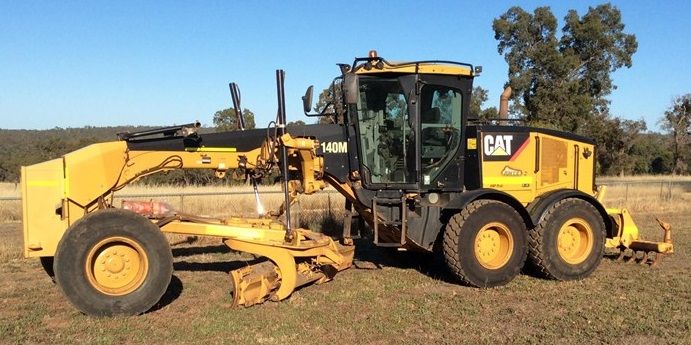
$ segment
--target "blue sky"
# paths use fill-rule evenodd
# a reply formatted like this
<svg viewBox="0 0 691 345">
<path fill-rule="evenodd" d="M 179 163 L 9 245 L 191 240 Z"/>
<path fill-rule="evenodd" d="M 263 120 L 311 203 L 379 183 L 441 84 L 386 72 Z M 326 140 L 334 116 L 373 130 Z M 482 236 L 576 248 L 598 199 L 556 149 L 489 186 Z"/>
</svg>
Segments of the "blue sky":
<svg viewBox="0 0 691 345">
<path fill-rule="evenodd" d="M 227 83 L 234 80 L 241 88 L 243 106 L 256 112 L 258 126 L 264 126 L 276 115 L 275 68 L 286 70 L 286 100 L 289 120 L 303 119 L 300 97 L 311 83 L 320 91 L 338 74 L 336 62 L 351 63 L 354 56 L 364 56 L 372 48 L 389 60 L 445 59 L 461 61 L 484 66 L 484 73 L 475 83 L 489 90 L 491 106 L 496 104 L 507 74 L 507 65 L 498 52 L 491 26 L 492 20 L 515 4 L 531 12 L 537 6 L 548 5 L 560 21 L 571 7 L 581 14 L 601 2 L 469 1 L 351 1 L 329 2 L 307 1 L 174 1 L 169 2 L 115 1 L 20 1 L 0 0 L 0 128 L 44 129 L 48 128 L 117 125 L 164 125 L 188 123 L 197 120 L 210 126 L 214 111 L 231 106 Z M 631 119 L 645 119 L 650 129 L 656 129 L 658 120 L 675 96 L 691 92 L 690 44 L 691 22 L 685 12 L 689 5 L 683 1 L 618 1 L 614 3 L 622 12 L 626 32 L 636 34 L 639 44 L 632 68 L 619 70 L 613 76 L 618 89 L 610 96 L 612 114 Z"/>
</svg>

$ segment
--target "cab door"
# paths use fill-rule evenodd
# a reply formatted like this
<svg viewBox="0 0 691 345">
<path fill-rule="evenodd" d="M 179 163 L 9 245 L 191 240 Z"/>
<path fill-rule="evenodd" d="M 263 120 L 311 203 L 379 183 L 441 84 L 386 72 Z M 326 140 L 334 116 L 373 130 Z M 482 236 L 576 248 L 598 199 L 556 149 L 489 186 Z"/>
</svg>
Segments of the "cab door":
<svg viewBox="0 0 691 345">
<path fill-rule="evenodd" d="M 463 189 L 463 166 L 465 147 L 465 134 L 463 130 L 466 120 L 463 115 L 467 113 L 470 93 L 470 83 L 464 83 L 456 77 L 428 75 L 423 75 L 418 83 L 417 90 L 418 98 L 417 113 L 419 136 L 418 146 L 419 186 L 420 191 L 439 190 L 451 191 Z"/>
<path fill-rule="evenodd" d="M 415 107 L 414 95 L 414 91 L 406 86 L 413 86 L 415 82 L 406 82 L 411 76 L 387 78 L 362 76 L 359 81 L 359 97 L 357 107 L 357 130 L 360 164 L 360 172 L 365 188 L 372 190 L 417 190 L 419 173 L 417 157 L 417 132 L 413 121 L 415 112 L 411 105 Z"/>
</svg>

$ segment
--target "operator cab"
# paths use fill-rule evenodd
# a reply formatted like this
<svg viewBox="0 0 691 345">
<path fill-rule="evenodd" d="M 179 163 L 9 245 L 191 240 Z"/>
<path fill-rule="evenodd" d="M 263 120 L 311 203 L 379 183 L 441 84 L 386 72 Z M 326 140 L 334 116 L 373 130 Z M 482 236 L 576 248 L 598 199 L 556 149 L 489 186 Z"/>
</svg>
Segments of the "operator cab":
<svg viewBox="0 0 691 345">
<path fill-rule="evenodd" d="M 394 64 L 376 56 L 376 52 L 370 52 L 370 57 L 356 59 L 351 68 L 345 67 L 343 78 L 344 99 L 349 115 L 349 122 L 354 125 L 360 165 L 360 173 L 365 189 L 377 190 L 428 191 L 432 190 L 459 191 L 463 189 L 463 160 L 465 149 L 465 135 L 463 129 L 466 122 L 472 88 L 473 65 L 444 61 L 423 61 Z"/>
</svg>

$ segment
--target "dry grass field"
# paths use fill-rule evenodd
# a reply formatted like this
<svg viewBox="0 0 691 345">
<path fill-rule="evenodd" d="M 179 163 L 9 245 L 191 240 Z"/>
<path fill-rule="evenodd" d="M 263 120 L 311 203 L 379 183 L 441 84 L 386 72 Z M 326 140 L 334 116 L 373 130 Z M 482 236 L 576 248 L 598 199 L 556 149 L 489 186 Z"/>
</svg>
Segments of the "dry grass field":
<svg viewBox="0 0 691 345">
<path fill-rule="evenodd" d="M 21 230 L 19 202 L 0 201 L 0 295 L 0 343 L 86 343 L 109 344 L 137 343 L 360 344 L 460 344 L 514 343 L 519 344 L 691 344 L 691 189 L 686 185 L 662 185 L 652 178 L 638 178 L 643 184 L 625 186 L 616 184 L 621 179 L 602 179 L 610 186 L 606 203 L 609 207 L 628 207 L 646 238 L 660 239 L 661 233 L 653 219 L 656 215 L 673 225 L 676 253 L 654 268 L 616 262 L 607 257 L 592 276 L 582 281 L 570 282 L 550 281 L 523 274 L 505 287 L 483 290 L 457 285 L 431 257 L 412 253 L 390 253 L 374 248 L 365 240 L 360 241 L 356 255 L 356 267 L 341 273 L 331 282 L 298 290 L 286 301 L 245 308 L 230 308 L 228 271 L 237 267 L 237 256 L 215 240 L 203 240 L 193 244 L 173 247 L 175 273 L 168 291 L 161 302 L 151 312 L 135 317 L 97 318 L 82 315 L 69 305 L 36 260 L 21 258 Z M 162 197 L 185 212 L 212 215 L 254 213 L 253 196 Z M 339 232 L 343 200 L 339 195 L 321 193 L 301 200 L 303 226 Z M 180 193 L 180 188 L 147 188 L 134 186 L 121 194 Z M 282 198 L 277 193 L 263 196 L 266 208 L 277 207 Z M 0 184 L 0 196 L 18 195 L 15 185 Z M 188 188 L 184 192 L 212 191 L 204 188 Z"/>
</svg>

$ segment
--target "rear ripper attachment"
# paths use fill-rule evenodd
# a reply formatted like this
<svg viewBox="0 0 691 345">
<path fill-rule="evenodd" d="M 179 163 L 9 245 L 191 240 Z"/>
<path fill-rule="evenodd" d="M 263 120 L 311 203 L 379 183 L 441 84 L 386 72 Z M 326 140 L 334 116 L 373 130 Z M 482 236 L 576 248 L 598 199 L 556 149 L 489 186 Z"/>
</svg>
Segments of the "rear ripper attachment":
<svg viewBox="0 0 691 345">
<path fill-rule="evenodd" d="M 663 232 L 663 240 L 658 242 L 654 241 L 641 240 L 639 234 L 639 230 L 628 210 L 624 208 L 607 208 L 606 210 L 613 223 L 613 227 L 615 232 L 611 238 L 607 238 L 605 245 L 608 248 L 612 248 L 620 251 L 616 261 L 637 262 L 643 265 L 648 264 L 653 267 L 659 264 L 663 257 L 667 254 L 672 254 L 674 250 L 671 225 L 663 221 L 656 217 L 656 220 Z M 601 186 L 597 195 L 597 200 L 601 202 L 604 198 L 606 191 L 606 186 Z"/>
<path fill-rule="evenodd" d="M 637 262 L 642 265 L 648 264 L 652 267 L 658 265 L 666 254 L 672 254 L 674 250 L 671 225 L 657 218 L 655 218 L 664 233 L 663 240 L 659 242 L 643 240 L 639 239 L 638 233 L 638 229 L 627 209 L 607 209 L 608 214 L 614 220 L 617 231 L 617 235 L 613 238 L 607 238 L 606 247 L 615 248 L 619 250 L 619 255 L 616 261 Z"/>
</svg>

